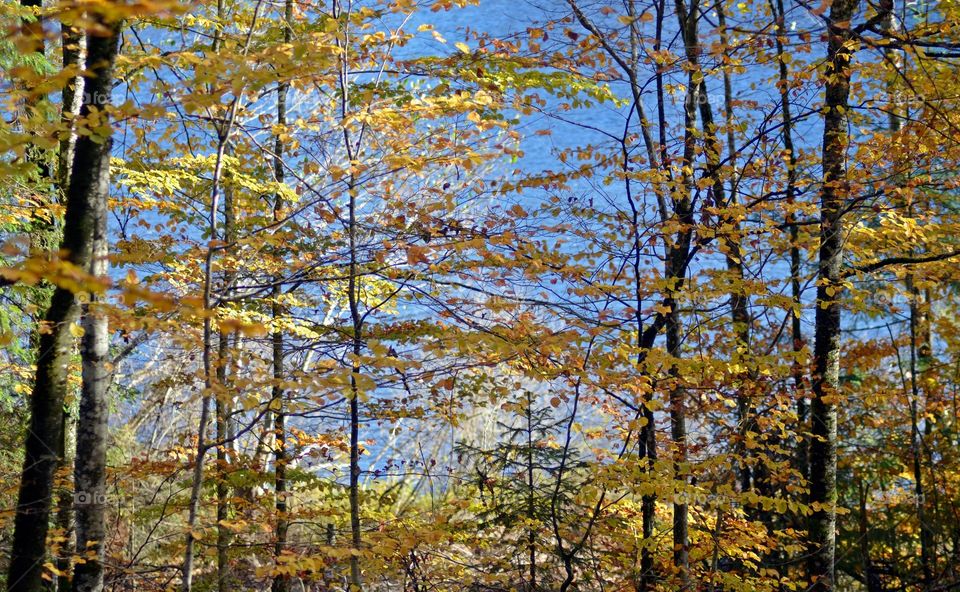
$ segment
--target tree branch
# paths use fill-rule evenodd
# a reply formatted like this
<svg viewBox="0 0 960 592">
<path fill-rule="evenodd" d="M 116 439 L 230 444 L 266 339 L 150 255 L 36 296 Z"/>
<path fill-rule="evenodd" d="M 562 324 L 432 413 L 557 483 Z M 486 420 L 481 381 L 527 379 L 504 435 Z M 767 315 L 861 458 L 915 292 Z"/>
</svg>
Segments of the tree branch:
<svg viewBox="0 0 960 592">
<path fill-rule="evenodd" d="M 955 257 L 960 256 L 960 250 L 955 250 L 950 252 L 918 257 L 910 257 L 906 256 L 892 257 L 885 258 L 873 263 L 865 265 L 853 267 L 844 275 L 848 277 L 854 273 L 870 273 L 892 265 L 914 265 L 942 261 Z"/>
</svg>

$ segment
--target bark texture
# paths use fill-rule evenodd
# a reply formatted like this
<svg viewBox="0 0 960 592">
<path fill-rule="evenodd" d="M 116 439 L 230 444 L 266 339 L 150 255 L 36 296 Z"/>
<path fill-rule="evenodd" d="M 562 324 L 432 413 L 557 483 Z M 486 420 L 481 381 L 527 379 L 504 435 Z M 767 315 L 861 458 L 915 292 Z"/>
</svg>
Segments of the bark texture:
<svg viewBox="0 0 960 592">
<path fill-rule="evenodd" d="M 819 266 L 815 323 L 814 369 L 812 379 L 810 463 L 810 503 L 816 508 L 809 518 L 808 529 L 811 546 L 807 562 L 807 570 L 811 592 L 826 592 L 834 589 L 836 535 L 837 399 L 839 387 L 839 358 L 840 354 L 843 233 L 843 212 L 848 196 L 846 153 L 847 143 L 847 112 L 850 90 L 851 36 L 850 22 L 856 11 L 860 0 L 838 0 L 832 5 L 828 21 L 828 42 L 825 79 L 824 126 L 822 150 L 823 187 L 821 193 Z"/>
<path fill-rule="evenodd" d="M 74 568 L 73 589 L 77 592 L 100 592 L 103 588 L 103 542 L 105 537 L 106 475 L 106 452 L 108 436 L 108 414 L 107 393 L 111 376 L 109 364 L 109 337 L 107 317 L 97 307 L 103 300 L 103 294 L 92 292 L 88 303 L 84 305 L 83 334 L 80 350 L 82 365 L 82 386 L 77 428 L 74 474 L 75 492 L 76 548 L 85 559 Z M 108 271 L 108 243 L 107 232 L 110 141 L 102 143 L 102 151 L 93 198 L 90 203 L 93 237 L 89 271 L 92 276 L 106 279 Z M 93 67 L 102 62 L 112 66 L 118 50 L 119 26 L 115 26 L 111 37 L 101 38 L 90 36 L 88 62 Z M 85 85 L 89 100 L 105 102 L 111 91 L 112 77 L 107 71 Z M 75 178 L 85 173 L 76 162 L 71 172 L 71 190 Z M 89 147 L 77 141 L 76 154 Z"/>
<path fill-rule="evenodd" d="M 47 329 L 38 339 L 37 372 L 31 399 L 31 419 L 25 443 L 25 458 L 18 498 L 7 587 L 10 592 L 35 592 L 46 588 L 42 578 L 43 564 L 53 490 L 53 480 L 63 433 L 63 406 L 66 393 L 69 359 L 73 344 L 70 328 L 80 314 L 80 302 L 73 290 L 58 286 L 43 320 Z M 68 192 L 61 247 L 66 262 L 80 269 L 88 270 L 92 261 L 98 223 L 98 211 L 105 211 L 109 179 L 110 138 L 94 138 L 83 136 L 77 140 Z M 119 43 L 119 24 L 104 24 L 110 34 L 90 37 L 88 52 L 89 72 L 80 117 L 85 117 L 92 109 L 103 110 L 107 104 L 113 81 L 112 73 Z"/>
</svg>

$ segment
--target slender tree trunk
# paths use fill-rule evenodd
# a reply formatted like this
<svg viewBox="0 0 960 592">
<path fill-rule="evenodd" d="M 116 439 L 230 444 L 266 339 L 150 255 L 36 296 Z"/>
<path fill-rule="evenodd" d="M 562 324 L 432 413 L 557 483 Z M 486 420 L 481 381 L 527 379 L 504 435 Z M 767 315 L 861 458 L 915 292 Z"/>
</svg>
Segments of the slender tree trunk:
<svg viewBox="0 0 960 592">
<path fill-rule="evenodd" d="M 70 354 L 73 342 L 70 327 L 76 321 L 80 311 L 80 304 L 76 294 L 59 286 L 54 292 L 44 319 L 50 329 L 38 339 L 37 372 L 31 400 L 31 420 L 25 444 L 25 458 L 18 499 L 7 587 L 10 592 L 36 592 L 45 588 L 41 576 L 53 489 L 53 478 L 63 435 L 63 410 Z M 109 182 L 110 141 L 83 136 L 77 141 L 67 199 L 62 246 L 67 261 L 82 269 L 90 269 L 98 223 L 98 211 L 105 207 Z M 90 37 L 88 62 L 90 66 L 88 89 L 80 113 L 82 119 L 94 108 L 101 111 L 106 107 L 113 82 L 113 66 L 118 50 L 119 24 L 103 23 L 109 34 Z"/>
<path fill-rule="evenodd" d="M 805 480 L 809 480 L 809 445 L 807 434 L 809 430 L 807 396 L 803 375 L 803 365 L 799 360 L 805 346 L 801 322 L 802 293 L 800 277 L 801 269 L 801 255 L 799 245 L 799 229 L 795 220 L 795 216 L 791 214 L 787 224 L 790 240 L 790 278 L 793 307 L 791 311 L 791 338 L 795 359 L 792 365 L 792 370 L 797 419 L 796 453 L 797 470 Z M 792 184 L 788 180 L 788 187 Z"/>
<path fill-rule="evenodd" d="M 287 511 L 286 467 L 287 463 L 284 393 L 280 383 L 284 373 L 284 343 L 283 334 L 278 322 L 283 313 L 281 301 L 282 289 L 277 276 L 272 289 L 271 313 L 275 326 L 272 335 L 272 359 L 273 367 L 272 408 L 275 414 L 275 495 L 276 525 L 274 557 L 275 563 L 279 564 L 286 545 L 288 528 Z M 281 134 L 285 133 L 287 114 L 287 97 L 289 85 L 282 81 L 277 88 L 277 123 Z M 280 135 L 275 138 L 274 155 L 274 177 L 279 186 L 285 179 L 283 158 L 285 147 Z M 286 0 L 284 17 L 285 21 L 283 38 L 285 43 L 291 42 L 292 8 L 292 0 Z M 277 573 L 272 582 L 272 592 L 288 592 L 288 577 Z M 282 218 L 283 200 L 279 192 L 274 201 L 274 222 L 279 224 Z"/>
<path fill-rule="evenodd" d="M 686 498 L 688 482 L 683 467 L 686 463 L 687 458 L 685 390 L 677 384 L 671 388 L 670 397 L 671 437 L 674 448 L 674 478 L 678 483 L 678 494 L 680 498 L 673 503 L 673 562 L 678 574 L 680 583 L 679 590 L 688 590 L 691 584 L 689 570 L 688 509 Z M 667 351 L 673 358 L 671 373 L 674 380 L 680 381 L 680 372 L 677 366 L 680 357 L 681 335 L 681 324 L 678 311 L 674 310 L 669 313 L 666 326 Z"/>
<path fill-rule="evenodd" d="M 642 496 L 641 503 L 643 542 L 641 557 L 640 592 L 647 592 L 655 589 L 657 577 L 654 565 L 654 551 L 648 546 L 653 543 L 656 511 L 656 497 L 653 493 Z M 655 414 L 650 404 L 645 401 L 643 411 L 645 421 L 641 429 L 638 454 L 641 459 L 647 459 L 646 470 L 652 474 L 657 457 Z M 658 164 L 669 172 L 667 149 L 667 125 L 665 113 L 665 91 L 663 71 L 658 67 L 655 76 L 657 94 Z M 635 276 L 636 286 L 638 346 L 638 369 L 644 363 L 647 351 L 654 344 L 652 340 L 644 340 L 645 332 L 639 310 L 642 299 L 642 290 L 639 284 L 641 250 L 639 244 L 635 242 Z M 657 0 L 656 5 L 656 19 L 654 51 L 661 51 L 666 8 L 665 0 Z M 665 222 L 669 215 L 666 204 L 666 196 L 673 193 L 666 188 L 673 183 L 658 186 L 658 202 L 661 212 L 661 220 Z M 639 98 L 640 89 L 636 78 L 636 62 L 631 72 L 634 97 L 643 129 L 643 113 L 639 110 L 643 103 Z M 640 228 L 638 223 L 637 208 L 633 207 L 635 241 L 639 239 Z M 675 303 L 672 294 L 667 300 L 671 310 L 666 314 L 672 314 Z M 645 138 L 648 154 L 653 152 L 652 140 Z M 672 265 L 674 252 L 667 250 L 668 265 Z M 634 1 L 630 1 L 631 13 L 635 13 Z M 685 118 L 689 120 L 690 112 L 686 111 Z M 670 278 L 677 270 L 672 268 Z M 682 242 L 674 248 L 682 248 Z M 684 129 L 689 132 L 689 126 Z"/>
<path fill-rule="evenodd" d="M 699 67 L 699 41 L 698 36 L 699 0 L 692 0 L 688 8 L 684 0 L 676 0 L 675 5 L 685 50 L 688 70 L 687 93 L 684 104 L 684 145 L 682 159 L 682 196 L 674 199 L 674 212 L 681 224 L 688 228 L 693 226 L 692 199 L 695 184 L 692 172 L 696 152 L 697 130 L 697 112 L 699 107 L 707 143 L 708 161 L 713 162 L 712 173 L 720 192 L 718 198 L 722 199 L 723 190 L 716 164 L 720 153 L 712 118 L 706 99 L 706 90 Z M 671 373 L 676 381 L 680 379 L 680 372 L 677 363 L 680 357 L 681 325 L 676 294 L 683 281 L 689 244 L 670 246 L 664 275 L 674 281 L 667 303 L 666 336 L 667 353 L 673 358 Z M 686 406 L 684 390 L 675 384 L 670 393 L 671 438 L 675 453 L 675 472 L 683 490 L 688 486 L 686 477 L 681 474 L 679 468 L 687 460 Z M 690 589 L 689 558 L 688 508 L 685 501 L 674 502 L 673 537 L 673 562 L 679 576 L 679 590 Z"/>
<path fill-rule="evenodd" d="M 657 576 L 655 570 L 653 549 L 648 546 L 654 543 L 654 533 L 656 517 L 656 494 L 648 493 L 641 496 L 641 515 L 643 540 L 641 549 L 639 583 L 639 591 L 646 592 L 653 590 Z M 651 406 L 644 400 L 642 411 L 644 422 L 640 430 L 638 441 L 638 457 L 642 463 L 641 467 L 648 473 L 652 473 L 657 459 L 656 430 L 655 415 Z M 638 341 L 641 341 L 638 366 L 643 365 L 645 357 L 642 340 L 642 332 L 638 332 Z"/>
<path fill-rule="evenodd" d="M 61 140 L 58 154 L 57 177 L 57 194 L 63 196 L 68 191 L 72 161 L 77 137 L 74 121 L 80 111 L 84 80 L 79 71 L 85 61 L 86 36 L 69 24 L 61 23 L 62 63 L 63 69 L 77 68 L 79 73 L 65 85 L 61 93 L 61 120 L 71 131 Z M 65 592 L 69 590 L 72 577 L 72 557 L 75 547 L 74 531 L 73 488 L 65 484 L 59 489 L 55 525 L 65 538 L 56 561 L 57 571 L 66 575 L 55 575 L 51 581 L 51 589 Z M 73 464 L 76 442 L 76 426 L 71 410 L 64 407 L 62 419 L 61 445 L 58 451 L 61 461 L 58 471 L 63 475 L 73 472 Z M 50 220 L 46 225 L 50 235 L 56 235 L 56 223 Z M 44 310 L 50 304 L 48 299 L 39 309 Z"/>
<path fill-rule="evenodd" d="M 921 567 L 924 590 L 929 589 L 933 584 L 933 535 L 926 513 L 926 502 L 924 485 L 922 439 L 919 424 L 921 413 L 921 390 L 918 374 L 920 370 L 918 364 L 918 339 L 920 331 L 918 328 L 922 314 L 920 307 L 921 294 L 914 284 L 913 275 L 907 275 L 907 288 L 911 299 L 909 324 L 910 334 L 909 354 L 910 374 L 910 390 L 911 452 L 914 483 L 914 503 L 920 536 L 921 556 Z"/>
<path fill-rule="evenodd" d="M 940 524 L 940 498 L 936 478 L 936 464 L 933 451 L 928 447 L 933 440 L 933 429 L 940 424 L 940 420 L 925 419 L 923 436 L 920 440 L 920 451 L 931 476 L 930 489 L 932 495 L 924 497 L 924 516 L 921 522 L 925 527 L 920 534 L 926 537 L 926 544 L 928 551 L 929 570 L 931 574 L 929 588 L 935 587 L 939 573 L 937 540 L 934 525 Z M 926 288 L 922 293 L 917 319 L 917 380 L 924 385 L 921 390 L 924 396 L 925 408 L 936 414 L 937 389 L 931 386 L 931 379 L 929 375 L 933 361 L 932 313 L 933 315 L 932 290 Z"/>
<path fill-rule="evenodd" d="M 75 550 L 74 527 L 74 489 L 68 475 L 73 472 L 73 463 L 75 447 L 75 434 L 76 424 L 72 415 L 66 408 L 62 414 L 61 433 L 61 446 L 57 452 L 60 457 L 60 461 L 57 472 L 62 482 L 58 491 L 55 524 L 64 539 L 55 562 L 57 571 L 65 575 L 55 575 L 51 580 L 49 589 L 55 592 L 69 592 L 72 579 L 72 559 Z"/>
<path fill-rule="evenodd" d="M 207 441 L 211 397 L 218 387 L 214 362 L 212 321 L 210 312 L 214 310 L 213 293 L 213 270 L 214 250 L 212 246 L 207 249 L 204 266 L 203 293 L 203 308 L 207 313 L 204 318 L 203 331 L 202 358 L 204 381 L 198 430 L 196 452 L 192 476 L 191 492 L 188 507 L 188 515 L 185 548 L 181 570 L 182 574 L 181 588 L 182 592 L 191 592 L 195 541 L 198 536 L 193 530 L 196 524 L 203 481 L 203 467 L 206 453 L 210 445 Z M 223 162 L 236 105 L 235 101 L 230 110 L 230 121 L 224 123 L 224 128 L 219 131 L 219 141 L 213 175 L 209 216 L 211 240 L 217 240 L 219 234 L 216 222 L 218 215 L 220 192 L 220 182 L 223 170 Z"/>
<path fill-rule="evenodd" d="M 359 311 L 359 299 L 357 269 L 356 232 L 357 228 L 355 192 L 352 187 L 349 193 L 349 243 L 350 257 L 348 291 L 353 331 L 352 340 L 352 364 L 350 381 L 351 393 L 349 403 L 350 425 L 350 473 L 349 496 L 352 543 L 350 564 L 351 570 L 350 580 L 351 592 L 359 592 L 361 588 L 361 576 L 359 562 L 359 554 L 361 546 L 361 533 L 359 487 L 360 468 L 359 463 L 359 392 L 360 356 L 362 349 L 362 318 Z"/>
<path fill-rule="evenodd" d="M 857 481 L 859 493 L 859 541 L 864 582 L 866 586 L 867 592 L 880 592 L 882 588 L 881 583 L 873 568 L 870 552 L 870 539 L 869 522 L 867 512 L 867 500 L 868 494 L 862 478 Z"/>
<path fill-rule="evenodd" d="M 347 182 L 348 212 L 347 229 L 349 258 L 347 294 L 352 328 L 350 354 L 351 365 L 349 407 L 350 456 L 349 465 L 349 495 L 351 538 L 350 571 L 349 579 L 351 592 L 361 592 L 362 584 L 359 556 L 361 551 L 362 537 L 360 514 L 359 418 L 360 378 L 361 367 L 360 356 L 363 346 L 363 316 L 360 311 L 360 283 L 358 261 L 357 178 L 352 172 Z M 345 29 L 342 38 L 337 41 L 342 50 L 339 77 L 339 85 L 341 116 L 346 118 L 349 104 L 348 60 L 349 34 Z M 344 129 L 343 138 L 346 154 L 351 162 L 357 157 L 349 130 Z M 333 16 L 339 19 L 343 14 L 341 3 L 335 0 L 333 4 Z"/>
<path fill-rule="evenodd" d="M 532 413 L 533 401 L 533 394 L 528 390 L 526 403 L 527 437 L 526 477 L 527 481 L 527 519 L 533 521 L 535 514 L 534 462 L 533 449 L 534 444 L 533 437 L 533 417 Z M 529 591 L 534 592 L 537 588 L 536 538 L 536 532 L 534 528 L 530 528 L 528 532 L 528 543 L 529 564 L 528 568 L 529 580 Z"/>
<path fill-rule="evenodd" d="M 229 549 L 232 539 L 232 533 L 225 523 L 230 517 L 229 490 L 227 479 L 230 464 L 229 445 L 231 438 L 230 422 L 232 413 L 230 393 L 227 389 L 230 360 L 230 332 L 221 328 L 219 331 L 216 373 L 219 389 L 215 394 L 216 433 L 217 445 L 217 481 L 216 485 L 217 513 L 217 592 L 227 592 L 233 588 L 229 565 Z M 225 188 L 223 194 L 223 239 L 228 246 L 236 240 L 234 197 L 233 188 Z M 223 295 L 229 296 L 235 276 L 229 271 L 223 274 Z M 225 19 L 223 0 L 217 0 L 217 23 L 223 23 Z M 212 43 L 212 51 L 217 53 L 221 40 L 219 27 Z"/>
<path fill-rule="evenodd" d="M 279 383 L 283 377 L 283 337 L 281 331 L 275 329 L 272 339 L 273 373 L 275 384 L 272 388 L 272 404 L 274 408 L 275 452 L 275 496 L 276 524 L 274 556 L 275 563 L 280 564 L 282 555 L 287 543 L 288 519 L 287 521 L 286 472 L 287 459 L 286 444 L 285 413 L 283 399 L 284 393 Z M 286 575 L 276 574 L 272 583 L 272 592 L 286 592 L 288 579 Z M 275 300 L 272 305 L 273 317 L 278 318 L 282 313 L 279 303 Z M 280 297 L 278 287 L 274 287 L 274 299 Z"/>
<path fill-rule="evenodd" d="M 74 120 L 80 109 L 83 97 L 84 77 L 79 74 L 67 82 L 61 93 L 61 121 L 67 125 L 70 131 L 61 139 L 58 156 L 58 184 L 64 192 L 69 184 L 70 167 L 73 158 L 77 137 Z M 73 68 L 82 68 L 85 60 L 86 46 L 86 36 L 70 24 L 65 23 L 61 25 L 62 63 L 64 69 Z"/>
<path fill-rule="evenodd" d="M 218 474 L 216 487 L 217 509 L 217 592 L 226 592 L 230 589 L 229 564 L 228 552 L 232 537 L 229 529 L 223 522 L 229 519 L 229 488 L 226 480 L 229 470 L 230 459 L 227 453 L 228 427 L 231 410 L 224 393 L 218 393 L 216 400 L 216 410 L 217 466 Z M 221 330 L 219 334 L 218 347 L 218 383 L 226 386 L 227 376 L 227 362 L 229 355 L 229 332 Z"/>
<path fill-rule="evenodd" d="M 806 564 L 811 592 L 825 592 L 834 590 L 836 528 L 837 400 L 839 393 L 839 358 L 840 354 L 843 233 L 843 211 L 848 194 L 846 159 L 847 139 L 847 114 L 850 86 L 851 49 L 847 44 L 851 37 L 850 22 L 857 10 L 859 0 L 837 0 L 832 4 L 828 24 L 828 43 L 825 79 L 824 125 L 822 155 L 823 183 L 821 195 L 820 243 L 815 331 L 814 368 L 812 380 L 810 464 L 810 502 L 815 508 L 809 518 L 808 531 L 811 547 Z"/>
<path fill-rule="evenodd" d="M 216 489 L 217 507 L 217 592 L 227 592 L 232 586 L 229 568 L 229 551 L 232 535 L 225 522 L 230 517 L 230 490 L 227 480 L 230 469 L 230 442 L 232 438 L 230 423 L 233 412 L 228 384 L 231 355 L 230 342 L 233 332 L 220 328 L 218 340 L 217 369 L 217 382 L 222 389 L 216 393 L 216 401 L 217 477 Z M 229 245 L 235 241 L 235 214 L 232 188 L 224 188 L 223 229 L 225 243 Z M 223 279 L 225 295 L 229 295 L 234 278 L 233 272 L 226 272 Z"/>
<path fill-rule="evenodd" d="M 735 340 L 734 359 L 741 360 L 749 355 L 750 339 L 750 329 L 749 300 L 744 291 L 745 273 L 743 259 L 743 250 L 740 243 L 740 220 L 728 216 L 724 223 L 731 228 L 731 234 L 723 238 L 726 249 L 726 265 L 735 283 L 730 292 L 731 321 Z M 738 469 L 741 491 L 750 491 L 756 484 L 765 482 L 766 472 L 759 467 L 752 471 L 746 444 L 750 433 L 756 433 L 756 411 L 752 400 L 753 396 L 752 389 L 756 377 L 752 371 L 745 369 L 742 373 L 737 398 L 738 439 L 736 448 L 741 460 Z M 702 123 L 701 128 L 706 144 L 707 172 L 712 179 L 712 201 L 721 207 L 734 206 L 737 200 L 737 188 L 735 180 L 731 181 L 729 196 L 725 195 L 725 189 L 721 172 L 721 146 L 705 81 L 701 79 L 698 100 Z M 725 123 L 727 127 L 728 160 L 733 166 L 736 162 L 736 150 L 734 132 L 732 88 L 729 73 L 725 70 L 723 75 Z M 724 8 L 718 4 L 716 8 L 720 27 L 720 39 L 726 53 L 728 44 Z M 695 45 L 692 52 L 693 60 L 698 56 Z M 692 23 L 692 34 L 696 35 L 696 23 Z"/>
<path fill-rule="evenodd" d="M 682 224 L 670 247 L 668 238 L 664 240 L 670 278 L 676 283 L 669 288 L 662 304 L 671 311 L 676 304 L 675 293 L 679 291 L 684 280 L 692 233 L 692 214 L 689 196 L 677 198 L 672 190 L 675 182 L 668 164 L 667 143 L 666 97 L 663 70 L 658 67 L 655 72 L 657 105 L 658 142 L 654 137 L 643 106 L 643 86 L 637 73 L 641 36 L 634 23 L 630 28 L 629 55 L 625 58 L 583 11 L 575 0 L 566 0 L 577 21 L 600 41 L 602 48 L 623 72 L 629 83 L 646 151 L 647 166 L 655 166 L 664 171 L 667 180 L 656 184 L 654 190 L 662 223 L 666 223 L 672 214 L 667 204 L 669 198 L 672 203 L 673 213 Z M 631 195 L 629 177 L 625 186 L 632 213 L 633 248 L 636 307 L 637 348 L 636 367 L 640 374 L 649 373 L 644 367 L 647 355 L 666 323 L 669 313 L 660 314 L 646 327 L 641 311 L 645 288 L 640 283 L 640 262 L 643 257 L 639 238 L 641 230 L 639 208 Z M 653 590 L 656 584 L 653 544 L 656 515 L 656 494 L 644 494 L 641 500 L 643 544 L 640 549 L 640 565 L 635 587 L 641 591 Z M 642 402 L 639 413 L 643 420 L 638 437 L 638 454 L 643 472 L 652 473 L 657 458 L 656 419 L 648 394 Z M 666 16 L 665 0 L 655 0 L 656 33 L 652 51 L 658 54 L 662 45 L 664 20 Z M 695 132 L 688 125 L 684 149 L 692 161 L 695 145 Z M 637 14 L 635 0 L 624 3 L 632 23 Z M 691 102 L 684 115 L 694 117 L 688 123 L 695 125 L 696 106 Z M 566 560 L 568 575 L 564 588 L 572 581 L 571 567 Z M 624 172 L 630 169 L 629 156 L 624 152 Z M 685 515 L 685 508 L 680 508 L 680 516 Z"/>
</svg>

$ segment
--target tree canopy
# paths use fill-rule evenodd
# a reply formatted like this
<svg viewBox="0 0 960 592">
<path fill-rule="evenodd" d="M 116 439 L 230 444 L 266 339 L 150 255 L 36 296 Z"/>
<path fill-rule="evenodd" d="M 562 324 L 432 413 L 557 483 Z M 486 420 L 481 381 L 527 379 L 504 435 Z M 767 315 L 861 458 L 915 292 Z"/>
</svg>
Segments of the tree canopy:
<svg viewBox="0 0 960 592">
<path fill-rule="evenodd" d="M 1 0 L 0 97 L 6 115 L 0 123 L 0 442 L 0 577 L 9 592 L 134 590 L 409 591 L 942 591 L 960 588 L 960 35 L 956 2 L 726 0 L 524 0 Z"/>
</svg>

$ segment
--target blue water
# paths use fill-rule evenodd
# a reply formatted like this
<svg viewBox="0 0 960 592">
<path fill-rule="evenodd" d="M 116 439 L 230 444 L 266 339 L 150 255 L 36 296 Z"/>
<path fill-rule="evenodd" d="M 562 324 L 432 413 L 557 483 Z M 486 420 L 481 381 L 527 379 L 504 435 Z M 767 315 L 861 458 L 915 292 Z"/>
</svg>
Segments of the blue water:
<svg viewBox="0 0 960 592">
<path fill-rule="evenodd" d="M 518 128 L 522 133 L 522 158 L 501 158 L 483 174 L 507 181 L 546 171 L 560 171 L 581 164 L 572 158 L 566 165 L 557 159 L 558 152 L 589 145 L 615 154 L 618 144 L 609 135 L 619 137 L 628 124 L 632 133 L 631 155 L 642 155 L 636 116 L 630 105 L 607 102 L 562 113 L 562 119 L 550 115 L 563 100 L 542 95 L 549 100 L 544 112 L 522 118 Z M 399 56 L 456 54 L 455 43 L 464 42 L 471 50 L 477 47 L 476 33 L 500 37 L 525 34 L 526 30 L 565 13 L 566 3 L 495 0 L 483 0 L 479 6 L 440 12 L 422 11 L 410 19 L 405 29 L 415 31 L 420 24 L 432 24 L 447 43 L 441 43 L 428 32 L 419 33 L 416 40 L 398 51 Z M 528 190 L 521 194 L 496 195 L 488 207 L 506 209 L 516 202 L 532 213 L 556 196 L 566 203 L 581 203 L 608 214 L 627 210 L 621 182 L 605 186 L 600 178 L 574 181 L 563 191 Z M 759 121 L 770 116 L 774 127 L 778 121 L 779 93 L 770 81 L 775 73 L 771 64 L 747 64 L 747 70 L 736 75 L 737 116 L 746 120 L 748 133 L 752 133 Z M 437 446 L 424 454 L 446 453 L 458 435 L 456 429 L 436 422 L 438 433 L 418 432 L 415 441 L 403 436 L 394 444 L 408 456 L 412 445 Z M 383 468 L 391 452 L 382 447 L 395 423 L 367 423 L 363 437 L 378 440 L 364 458 L 366 470 Z M 797 121 L 794 141 L 801 150 L 815 151 L 820 141 L 820 117 L 814 116 Z M 669 151 L 678 155 L 682 136 L 682 93 L 668 100 Z M 322 420 L 292 420 L 291 424 L 308 431 L 319 431 L 345 425 L 341 407 Z M 752 145 L 737 156 L 739 165 L 777 152 L 779 139 L 776 131 L 766 146 Z M 707 270 L 723 268 L 723 256 L 717 253 L 702 253 L 690 268 L 694 281 Z M 796 116 L 817 104 L 819 91 L 807 89 L 795 97 L 794 112 Z M 719 76 L 710 76 L 707 81 L 717 122 L 723 118 Z M 571 235 L 563 248 L 566 253 L 600 249 L 599 245 Z M 636 188 L 645 209 L 641 214 L 651 221 L 650 233 L 655 233 L 652 195 L 637 184 Z M 643 100 L 649 118 L 656 112 L 650 71 L 644 71 L 645 92 Z M 764 278 L 786 276 L 786 262 L 775 258 L 762 266 Z M 823 53 L 816 42 L 810 54 L 798 54 L 792 68 L 810 67 Z M 199 153 L 210 152 L 210 131 L 201 124 L 194 124 Z M 624 241 L 629 228 L 588 222 Z M 490 288 L 508 294 L 529 294 L 536 291 L 518 284 Z M 801 8 L 794 8 L 789 21 L 802 28 L 812 22 Z M 656 256 L 663 245 L 652 247 L 648 273 L 659 274 L 662 264 Z M 771 188 L 747 184 L 739 187 L 746 200 Z M 815 191 L 818 174 L 815 166 L 802 173 L 812 183 L 805 199 L 811 199 L 809 191 Z M 412 303 L 400 312 L 412 318 L 423 316 L 425 310 Z M 665 39 L 672 40 L 674 52 L 681 53 L 674 35 L 676 28 L 668 19 Z M 761 269 L 757 262 L 767 255 L 760 246 L 750 254 L 752 269 Z M 623 97 L 630 95 L 622 82 L 610 82 L 616 96 Z M 674 72 L 667 75 L 667 84 L 685 83 L 685 77 Z M 149 241 L 160 233 L 140 228 L 136 232 Z M 327 163 L 343 156 L 333 150 L 321 156 Z M 774 325 L 782 320 L 784 311 L 774 311 L 768 322 Z M 396 389 L 380 393 L 385 399 L 404 394 Z M 553 37 L 563 36 L 562 27 L 551 32 Z M 393 25 L 395 17 L 386 16 L 383 23 Z M 721 298 L 709 303 L 719 307 L 725 302 Z M 300 356 L 291 356 L 290 363 L 302 362 Z M 117 150 L 121 156 L 125 147 L 120 141 Z M 134 364 L 144 363 L 145 357 L 135 358 Z M 706 42 L 715 34 L 704 31 Z M 812 310 L 803 319 L 809 325 Z M 562 295 L 564 285 L 553 288 Z M 588 311 L 592 303 L 579 303 Z M 186 231 L 196 239 L 196 230 Z M 118 278 L 125 271 L 117 268 Z M 377 466 L 371 464 L 382 455 Z M 785 284 L 776 290 L 787 291 Z"/>
</svg>

